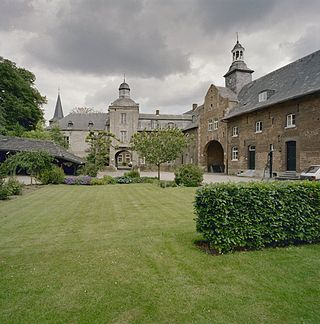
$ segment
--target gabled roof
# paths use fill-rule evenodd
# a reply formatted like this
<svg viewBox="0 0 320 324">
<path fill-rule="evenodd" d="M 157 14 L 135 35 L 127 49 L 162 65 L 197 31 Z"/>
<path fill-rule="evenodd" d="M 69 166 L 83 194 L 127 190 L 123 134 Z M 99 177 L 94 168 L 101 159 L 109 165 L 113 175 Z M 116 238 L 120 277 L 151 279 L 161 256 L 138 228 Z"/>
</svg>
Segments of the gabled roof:
<svg viewBox="0 0 320 324">
<path fill-rule="evenodd" d="M 40 140 L 24 138 L 17 137 L 5 136 L 0 135 L 0 151 L 20 152 L 25 151 L 39 151 L 41 150 L 46 152 L 52 156 L 59 159 L 71 162 L 78 164 L 84 164 L 85 161 L 81 158 L 67 151 L 51 141 L 44 140 Z"/>
<path fill-rule="evenodd" d="M 62 119 L 58 121 L 59 128 L 62 130 L 89 130 L 89 128 L 93 130 L 105 130 L 107 123 L 108 125 L 109 113 L 71 113 Z M 93 125 L 89 127 L 89 123 Z"/>
<path fill-rule="evenodd" d="M 319 50 L 292 63 L 270 73 L 244 86 L 238 95 L 239 104 L 224 118 L 227 119 L 253 111 L 262 109 L 272 105 L 294 99 L 320 91 L 320 50 Z M 259 102 L 259 93 L 263 92 L 267 90 L 270 96 L 266 101 Z"/>
</svg>

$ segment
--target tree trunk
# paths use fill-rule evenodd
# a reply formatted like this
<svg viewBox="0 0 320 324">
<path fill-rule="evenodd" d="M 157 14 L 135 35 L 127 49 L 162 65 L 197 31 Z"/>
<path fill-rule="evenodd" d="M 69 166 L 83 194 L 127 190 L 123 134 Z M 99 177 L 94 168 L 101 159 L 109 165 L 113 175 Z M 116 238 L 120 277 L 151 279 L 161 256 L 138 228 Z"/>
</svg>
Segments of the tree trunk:
<svg viewBox="0 0 320 324">
<path fill-rule="evenodd" d="M 160 164 L 157 165 L 158 169 L 158 179 L 160 182 Z"/>
</svg>

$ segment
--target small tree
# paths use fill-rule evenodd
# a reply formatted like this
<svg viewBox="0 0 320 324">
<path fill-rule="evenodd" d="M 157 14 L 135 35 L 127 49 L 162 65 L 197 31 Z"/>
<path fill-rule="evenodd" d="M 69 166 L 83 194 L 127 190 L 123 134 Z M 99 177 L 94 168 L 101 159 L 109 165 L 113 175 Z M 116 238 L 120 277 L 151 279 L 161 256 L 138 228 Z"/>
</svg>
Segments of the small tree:
<svg viewBox="0 0 320 324">
<path fill-rule="evenodd" d="M 181 154 L 191 141 L 191 138 L 186 136 L 180 129 L 176 128 L 167 128 L 163 129 L 159 128 L 151 132 L 146 131 L 134 134 L 131 140 L 132 145 L 134 150 L 137 151 L 140 156 L 145 158 L 148 163 L 155 164 L 158 170 L 158 178 L 160 181 L 160 168 L 161 164 L 175 160 L 179 154 Z"/>
<path fill-rule="evenodd" d="M 56 144 L 67 149 L 68 148 L 68 144 L 65 140 L 64 136 L 59 127 L 57 123 L 53 123 L 48 130 L 44 128 L 44 124 L 40 121 L 37 125 L 35 130 L 27 131 L 23 132 L 20 136 L 22 137 L 35 139 L 44 140 L 50 140 L 54 142 Z"/>
<path fill-rule="evenodd" d="M 88 154 L 86 158 L 87 163 L 94 165 L 97 170 L 101 170 L 106 165 L 109 163 L 109 158 L 110 148 L 112 140 L 115 136 L 109 132 L 105 131 L 97 131 L 99 132 L 90 131 L 85 141 L 89 144 L 89 148 L 87 150 Z"/>
<path fill-rule="evenodd" d="M 10 156 L 5 161 L 1 166 L 1 173 L 9 175 L 16 175 L 18 169 L 26 170 L 27 173 L 30 174 L 31 180 L 31 185 L 33 182 L 33 178 L 39 175 L 42 171 L 48 170 L 52 168 L 52 162 L 53 158 L 46 152 L 42 151 L 32 151 L 28 152 L 20 152 Z"/>
</svg>

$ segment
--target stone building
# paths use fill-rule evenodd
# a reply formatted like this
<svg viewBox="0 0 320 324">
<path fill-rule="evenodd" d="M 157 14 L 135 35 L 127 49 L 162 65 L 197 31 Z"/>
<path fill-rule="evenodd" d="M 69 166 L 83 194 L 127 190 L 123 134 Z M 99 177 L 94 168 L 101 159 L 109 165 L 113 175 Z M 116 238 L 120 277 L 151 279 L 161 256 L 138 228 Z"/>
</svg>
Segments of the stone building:
<svg viewBox="0 0 320 324">
<path fill-rule="evenodd" d="M 137 153 L 130 150 L 130 140 L 133 134 L 144 130 L 151 131 L 159 127 L 177 127 L 184 130 L 192 121 L 192 116 L 191 112 L 184 114 L 160 114 L 159 110 L 155 110 L 155 114 L 140 113 L 140 106 L 130 96 L 130 86 L 124 81 L 119 88 L 119 98 L 109 105 L 108 113 L 71 113 L 64 117 L 61 102 L 60 95 L 58 95 L 54 116 L 50 121 L 50 124 L 54 123 L 58 124 L 70 146 L 69 151 L 83 158 L 87 153 L 88 144 L 86 142 L 86 138 L 90 131 L 99 131 L 104 130 L 109 131 L 115 135 L 116 139 L 113 139 L 112 147 L 110 149 L 110 165 L 116 167 L 132 165 L 142 165 L 145 163 L 144 159 L 139 159 Z"/>
<path fill-rule="evenodd" d="M 176 115 L 160 114 L 158 109 L 154 114 L 140 113 L 140 107 L 130 96 L 130 88 L 125 81 L 119 86 L 119 98 L 110 104 L 108 112 L 102 113 L 80 114 L 72 113 L 64 117 L 60 97 L 58 96 L 55 113 L 51 122 L 57 121 L 69 142 L 71 152 L 82 157 L 86 155 L 87 146 L 85 139 L 89 131 L 107 130 L 115 134 L 120 141 L 116 148 L 111 148 L 110 157 L 110 164 L 115 167 L 131 164 L 144 164 L 143 160 L 139 159 L 135 152 L 130 151 L 130 139 L 134 133 L 145 130 L 150 131 L 158 127 L 170 127 L 175 126 L 194 137 L 194 142 L 182 155 L 179 163 L 192 163 L 201 166 L 205 171 L 256 176 L 263 176 L 271 174 L 278 175 L 286 171 L 299 173 L 311 164 L 320 164 L 320 50 L 268 74 L 252 82 L 253 70 L 249 69 L 244 60 L 245 48 L 237 41 L 232 51 L 232 63 L 225 76 L 225 87 L 210 85 L 202 105 L 194 104 L 192 109 L 184 114 Z"/>
<path fill-rule="evenodd" d="M 253 70 L 249 69 L 244 61 L 244 54 L 245 50 L 238 40 L 232 51 L 232 63 L 228 71 L 224 76 L 225 80 L 225 87 L 210 86 L 204 99 L 204 104 L 196 108 L 193 112 L 193 117 L 197 121 L 184 131 L 196 134 L 197 140 L 196 159 L 197 163 L 209 172 L 225 172 L 229 174 L 238 174 L 262 176 L 269 175 L 272 165 L 272 173 L 279 175 L 283 172 L 300 172 L 311 164 L 320 164 L 320 50 L 311 54 L 264 76 L 256 80 L 252 81 Z M 193 152 L 186 152 L 189 156 Z"/>
</svg>

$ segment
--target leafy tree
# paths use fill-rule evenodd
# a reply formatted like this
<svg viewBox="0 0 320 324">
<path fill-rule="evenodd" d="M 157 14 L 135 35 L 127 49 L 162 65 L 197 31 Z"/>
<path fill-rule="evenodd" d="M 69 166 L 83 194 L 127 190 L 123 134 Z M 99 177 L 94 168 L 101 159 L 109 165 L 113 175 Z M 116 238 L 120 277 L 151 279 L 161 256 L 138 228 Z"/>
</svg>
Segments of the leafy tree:
<svg viewBox="0 0 320 324">
<path fill-rule="evenodd" d="M 39 121 L 43 120 L 43 113 L 41 106 L 46 102 L 46 98 L 42 96 L 35 87 L 35 77 L 33 73 L 25 69 L 17 67 L 15 63 L 1 57 L 0 58 L 0 132 L 6 134 L 10 131 L 15 133 L 16 135 L 22 132 L 20 130 L 30 130 L 34 129 Z"/>
<path fill-rule="evenodd" d="M 137 133 L 132 136 L 131 142 L 133 145 L 133 149 L 138 152 L 141 157 L 145 157 L 146 161 L 157 166 L 158 172 L 158 178 L 160 181 L 160 168 L 161 164 L 175 160 L 179 154 L 183 152 L 184 148 L 188 146 L 191 140 L 191 137 L 187 137 L 180 129 L 176 128 L 167 128 L 163 129 L 159 128 L 151 132 L 146 131 Z"/>
<path fill-rule="evenodd" d="M 52 164 L 53 158 L 47 152 L 41 151 L 30 151 L 28 152 L 20 152 L 10 156 L 1 164 L 1 169 L 0 174 L 15 175 L 17 172 L 17 170 L 26 170 L 29 175 L 30 173 L 31 179 L 31 185 L 33 177 L 39 176 L 40 173 L 44 171 L 52 168 Z"/>
<path fill-rule="evenodd" d="M 88 107 L 74 107 L 71 112 L 72 113 L 80 113 L 84 114 L 91 113 L 97 113 L 97 112 L 94 108 Z"/>
<path fill-rule="evenodd" d="M 89 144 L 89 148 L 87 150 L 88 154 L 86 158 L 88 164 L 94 165 L 97 170 L 101 170 L 106 165 L 109 163 L 109 156 L 110 148 L 112 140 L 115 136 L 109 132 L 105 131 L 97 131 L 99 132 L 90 131 L 85 141 Z"/>
<path fill-rule="evenodd" d="M 54 142 L 56 144 L 67 149 L 69 145 L 68 144 L 65 140 L 64 136 L 60 129 L 58 125 L 54 123 L 48 130 L 44 128 L 43 123 L 39 122 L 37 125 L 35 130 L 28 131 L 21 134 L 21 137 L 31 138 L 35 139 L 46 140 L 50 140 Z"/>
</svg>

